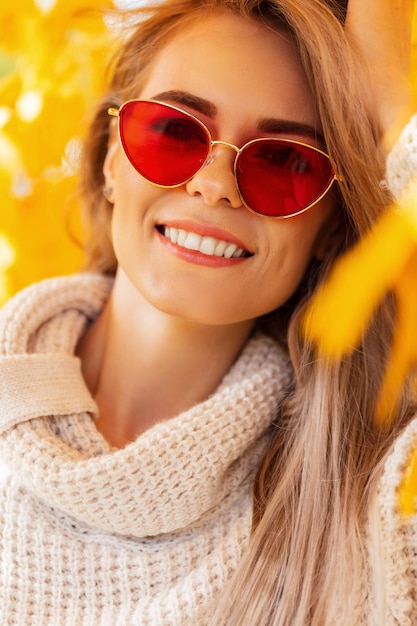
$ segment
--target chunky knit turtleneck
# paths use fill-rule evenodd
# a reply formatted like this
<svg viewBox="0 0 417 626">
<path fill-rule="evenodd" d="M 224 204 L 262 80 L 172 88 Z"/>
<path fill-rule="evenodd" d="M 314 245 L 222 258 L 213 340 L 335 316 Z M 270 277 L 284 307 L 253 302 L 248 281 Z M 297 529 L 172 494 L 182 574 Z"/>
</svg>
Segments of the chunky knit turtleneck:
<svg viewBox="0 0 417 626">
<path fill-rule="evenodd" d="M 22 292 L 5 307 L 0 316 L 0 457 L 6 468 L 0 500 L 0 535 L 3 539 L 0 554 L 0 624 L 5 625 L 153 625 L 202 624 L 208 606 L 233 572 L 246 545 L 250 528 L 253 478 L 265 445 L 265 432 L 274 416 L 290 374 L 287 358 L 271 339 L 259 335 L 249 342 L 214 394 L 207 400 L 171 420 L 157 424 L 123 449 L 113 449 L 94 427 L 97 408 L 82 379 L 79 360 L 73 356 L 77 342 L 89 321 L 98 315 L 108 295 L 111 282 L 93 274 L 47 281 Z"/>
</svg>

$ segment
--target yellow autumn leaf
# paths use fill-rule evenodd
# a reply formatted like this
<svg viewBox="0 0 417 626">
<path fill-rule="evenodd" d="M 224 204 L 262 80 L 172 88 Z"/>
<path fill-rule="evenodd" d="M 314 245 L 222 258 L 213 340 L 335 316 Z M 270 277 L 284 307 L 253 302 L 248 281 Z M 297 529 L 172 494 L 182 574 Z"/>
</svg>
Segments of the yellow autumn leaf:
<svg viewBox="0 0 417 626">
<path fill-rule="evenodd" d="M 359 342 L 366 328 L 368 321 L 385 294 L 396 286 L 409 260 L 417 249 L 417 188 L 410 190 L 401 207 L 395 205 L 383 215 L 371 231 L 350 251 L 336 264 L 328 280 L 317 292 L 306 314 L 303 327 L 306 337 L 317 344 L 319 352 L 332 358 L 339 358 L 353 349 Z"/>
<path fill-rule="evenodd" d="M 22 88 L 22 81 L 20 75 L 16 72 L 13 73 L 0 78 L 0 107 L 6 107 L 10 109 L 14 107 L 15 103 L 21 92 Z"/>
<path fill-rule="evenodd" d="M 405 516 L 409 516 L 415 514 L 417 507 L 417 447 L 413 452 L 405 471 L 403 477 L 399 490 L 398 497 L 400 509 Z"/>
<path fill-rule="evenodd" d="M 415 9 L 414 14 L 413 30 L 412 53 L 411 65 L 412 69 L 412 82 L 414 89 L 414 95 L 417 102 L 417 9 Z"/>
<path fill-rule="evenodd" d="M 99 18 L 108 10 L 114 8 L 114 3 L 110 0 L 91 0 L 87 2 L 84 0 L 57 0 L 50 12 L 46 15 L 45 24 L 49 27 L 53 25 L 58 25 L 70 20 L 75 27 L 90 35 L 98 34 L 104 30 L 103 22 Z"/>
<path fill-rule="evenodd" d="M 81 248 L 73 243 L 70 247 L 70 235 L 80 239 L 81 230 L 71 198 L 74 191 L 75 182 L 72 177 L 60 177 L 40 180 L 35 186 L 31 194 L 26 197 L 9 199 L 9 210 L 14 217 L 6 221 L 8 238 L 13 247 L 16 261 L 7 270 L 11 290 L 16 292 L 31 282 L 57 274 L 57 266 L 61 274 L 70 273 L 80 266 L 83 258 Z M 41 204 L 42 210 L 38 210 Z"/>
<path fill-rule="evenodd" d="M 3 133 L 10 141 L 14 141 L 19 148 L 23 165 L 28 175 L 34 178 L 39 178 L 47 167 L 60 167 L 68 140 L 79 130 L 80 120 L 85 113 L 85 106 L 75 91 L 71 91 L 66 98 L 50 93 L 40 93 L 40 110 L 33 119 L 23 119 L 16 109 L 8 122 L 4 127 Z"/>
<path fill-rule="evenodd" d="M 19 52 L 25 35 L 23 23 L 32 16 L 36 15 L 39 11 L 35 4 L 34 0 L 16 0 L 16 2 L 3 2 L 0 7 L 0 18 L 1 48 L 6 51 L 11 52 Z"/>
<path fill-rule="evenodd" d="M 7 237 L 0 233 L 0 306 L 4 304 L 7 299 L 10 289 L 9 278 L 7 275 L 7 271 L 10 266 L 12 266 L 15 260 L 15 251 Z"/>
</svg>

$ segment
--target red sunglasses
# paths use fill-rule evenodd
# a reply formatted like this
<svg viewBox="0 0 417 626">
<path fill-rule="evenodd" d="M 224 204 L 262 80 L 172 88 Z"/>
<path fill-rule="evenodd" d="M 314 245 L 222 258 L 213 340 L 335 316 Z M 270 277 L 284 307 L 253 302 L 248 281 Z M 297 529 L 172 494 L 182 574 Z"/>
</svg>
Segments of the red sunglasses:
<svg viewBox="0 0 417 626">
<path fill-rule="evenodd" d="M 203 122 L 191 114 L 172 105 L 152 100 L 129 100 L 118 109 L 109 107 L 108 114 L 119 118 L 119 136 L 127 157 L 135 169 L 152 184 L 166 188 L 179 186 L 187 182 L 204 167 L 210 157 L 212 146 L 225 145 L 235 150 L 234 173 L 241 202 L 250 210 L 265 217 L 285 218 L 300 214 L 318 203 L 328 191 L 336 178 L 328 155 L 317 148 L 294 140 L 278 138 L 261 138 L 250 141 L 240 148 L 223 141 L 213 141 L 210 132 Z"/>
</svg>

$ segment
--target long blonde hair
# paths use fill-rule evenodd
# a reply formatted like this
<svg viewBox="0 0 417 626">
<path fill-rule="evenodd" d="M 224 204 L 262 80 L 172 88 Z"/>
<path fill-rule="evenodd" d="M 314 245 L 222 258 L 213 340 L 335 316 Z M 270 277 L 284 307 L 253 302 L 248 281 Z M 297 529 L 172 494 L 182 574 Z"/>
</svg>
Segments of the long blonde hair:
<svg viewBox="0 0 417 626">
<path fill-rule="evenodd" d="M 226 9 L 263 23 L 277 32 L 285 30 L 296 44 L 320 114 L 326 146 L 341 180 L 338 196 L 343 234 L 337 247 L 329 251 L 326 261 L 309 269 L 301 287 L 286 306 L 261 320 L 262 326 L 287 345 L 294 369 L 294 387 L 278 416 L 271 437 L 271 444 L 258 474 L 254 499 L 254 524 L 250 548 L 212 620 L 217 624 L 259 626 L 328 626 L 344 622 L 342 616 L 362 609 L 352 605 L 354 597 L 378 596 L 379 583 L 377 562 L 367 561 L 366 528 L 375 506 L 375 493 L 383 462 L 394 438 L 410 418 L 409 399 L 405 390 L 398 415 L 391 428 L 381 432 L 374 427 L 373 416 L 395 318 L 395 303 L 389 295 L 380 307 L 359 347 L 348 357 L 337 363 L 318 358 L 313 347 L 301 339 L 300 324 L 306 304 L 320 282 L 324 280 L 336 257 L 350 246 L 369 229 L 391 200 L 380 182 L 384 175 L 384 156 L 366 66 L 342 27 L 346 2 L 318 0 L 168 0 L 151 8 L 135 12 L 138 22 L 113 61 L 109 91 L 98 105 L 85 142 L 81 164 L 81 191 L 90 226 L 89 267 L 112 274 L 117 268 L 110 237 L 111 206 L 103 196 L 103 165 L 109 133 L 108 106 L 117 105 L 139 92 L 154 54 L 186 23 L 210 10 Z M 379 595 L 379 608 L 383 613 L 383 588 Z M 360 589 L 366 579 L 369 585 Z"/>
</svg>

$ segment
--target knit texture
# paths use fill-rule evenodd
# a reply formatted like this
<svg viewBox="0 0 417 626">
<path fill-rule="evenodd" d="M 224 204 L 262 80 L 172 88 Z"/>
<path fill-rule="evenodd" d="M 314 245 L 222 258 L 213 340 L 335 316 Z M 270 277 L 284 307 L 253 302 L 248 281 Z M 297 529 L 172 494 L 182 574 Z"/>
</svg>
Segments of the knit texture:
<svg viewBox="0 0 417 626">
<path fill-rule="evenodd" d="M 411 119 L 407 125 L 403 130 L 397 142 L 387 157 L 387 166 L 386 181 L 390 190 L 395 198 L 400 198 L 401 194 L 405 191 L 415 177 L 417 170 L 417 113 Z"/>
<path fill-rule="evenodd" d="M 389 626 L 415 626 L 417 622 L 417 514 L 410 516 L 403 515 L 399 508 L 398 491 L 411 456 L 417 445 L 417 418 L 414 419 L 396 442 L 385 464 L 384 472 L 381 479 L 378 492 L 378 508 L 381 533 L 382 556 L 381 563 L 382 573 L 387 593 L 386 619 L 382 624 Z M 381 622 L 376 621 L 374 626 L 378 626 Z"/>
<path fill-rule="evenodd" d="M 112 284 L 100 276 L 88 274 L 46 281 L 26 290 L 9 302 L 0 314 L 0 458 L 4 466 L 0 496 L 0 625 L 5 626 L 103 626 L 204 624 L 212 602 L 235 569 L 248 542 L 252 512 L 253 478 L 266 444 L 266 432 L 291 377 L 287 357 L 270 338 L 260 335 L 251 339 L 212 397 L 173 419 L 156 425 L 123 449 L 112 449 L 95 427 L 96 406 L 83 381 L 78 359 L 73 356 L 76 344 L 86 325 L 100 313 Z"/>
</svg>

